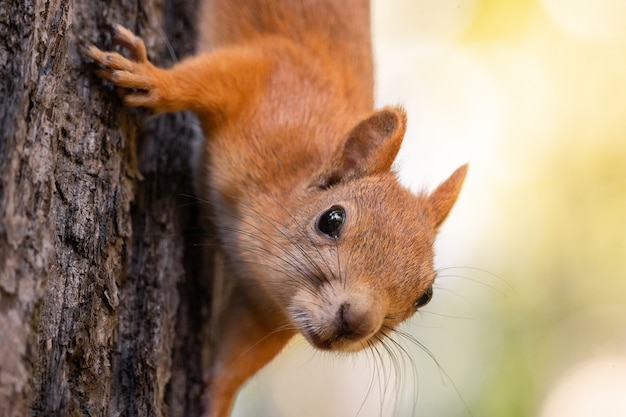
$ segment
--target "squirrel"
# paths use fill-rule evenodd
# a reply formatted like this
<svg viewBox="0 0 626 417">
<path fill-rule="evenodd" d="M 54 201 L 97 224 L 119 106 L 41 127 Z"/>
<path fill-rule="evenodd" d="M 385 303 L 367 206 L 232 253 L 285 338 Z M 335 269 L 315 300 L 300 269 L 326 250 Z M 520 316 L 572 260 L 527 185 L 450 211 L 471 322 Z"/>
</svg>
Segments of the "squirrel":
<svg viewBox="0 0 626 417">
<path fill-rule="evenodd" d="M 85 53 L 99 65 L 98 76 L 123 89 L 125 105 L 146 107 L 158 113 L 191 110 L 197 114 L 205 136 L 196 179 L 198 197 L 210 202 L 220 244 L 234 289 L 221 326 L 213 366 L 207 370 L 204 417 L 227 417 L 240 386 L 277 355 L 297 332 L 316 348 L 328 351 L 352 352 L 367 349 L 385 338 L 399 325 L 432 299 L 435 276 L 433 246 L 437 231 L 455 204 L 467 171 L 467 164 L 460 167 L 433 191 L 414 194 L 400 184 L 391 167 L 402 143 L 407 123 L 403 108 L 390 106 L 374 110 L 373 89 L 373 65 L 370 34 L 370 9 L 369 0 L 244 0 L 203 0 L 198 53 L 164 70 L 149 62 L 144 42 L 124 27 L 113 25 L 113 42 L 129 52 L 130 58 L 89 45 Z"/>
</svg>

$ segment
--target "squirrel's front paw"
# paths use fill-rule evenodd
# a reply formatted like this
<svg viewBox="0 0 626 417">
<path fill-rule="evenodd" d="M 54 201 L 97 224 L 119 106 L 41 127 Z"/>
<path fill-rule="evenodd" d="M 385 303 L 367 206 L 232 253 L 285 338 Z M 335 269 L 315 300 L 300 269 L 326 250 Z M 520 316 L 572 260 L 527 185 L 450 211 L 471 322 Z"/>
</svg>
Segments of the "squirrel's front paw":
<svg viewBox="0 0 626 417">
<path fill-rule="evenodd" d="M 148 60 L 145 45 L 142 39 L 136 36 L 129 30 L 115 23 L 112 27 L 112 38 L 114 43 L 121 46 L 130 52 L 131 58 L 127 58 L 116 52 L 105 52 L 93 45 L 88 46 L 85 53 L 103 68 L 96 72 L 100 77 L 109 81 L 115 85 L 124 89 L 122 93 L 126 104 L 132 106 L 143 106 L 158 109 L 161 105 L 163 98 L 159 88 L 160 70 Z"/>
</svg>

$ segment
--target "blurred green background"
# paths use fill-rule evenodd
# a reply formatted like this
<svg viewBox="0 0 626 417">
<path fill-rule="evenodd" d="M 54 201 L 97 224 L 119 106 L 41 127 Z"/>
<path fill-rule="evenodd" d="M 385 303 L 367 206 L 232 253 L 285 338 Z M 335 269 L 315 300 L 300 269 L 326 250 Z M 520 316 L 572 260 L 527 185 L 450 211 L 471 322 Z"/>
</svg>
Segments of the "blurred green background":
<svg viewBox="0 0 626 417">
<path fill-rule="evenodd" d="M 371 353 L 338 356 L 316 352 L 299 338 L 280 357 L 247 385 L 236 407 L 234 416 L 345 417 L 425 416 L 450 417 L 465 416 L 626 417 L 626 0 L 377 0 L 373 2 L 378 104 L 404 104 L 409 114 L 409 129 L 397 163 L 403 183 L 415 190 L 434 187 L 462 163 L 470 162 L 470 174 L 458 203 L 442 230 L 437 245 L 439 275 L 434 301 L 402 328 L 431 351 L 439 366 L 414 343 L 398 339 L 408 353 L 377 356 Z"/>
</svg>

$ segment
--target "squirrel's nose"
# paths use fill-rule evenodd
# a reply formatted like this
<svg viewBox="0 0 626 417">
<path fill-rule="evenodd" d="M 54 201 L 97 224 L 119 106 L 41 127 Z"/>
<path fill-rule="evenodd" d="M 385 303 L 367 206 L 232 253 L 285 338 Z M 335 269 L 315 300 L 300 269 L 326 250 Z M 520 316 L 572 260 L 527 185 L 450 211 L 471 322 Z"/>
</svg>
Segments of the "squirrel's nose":
<svg viewBox="0 0 626 417">
<path fill-rule="evenodd" d="M 370 312 L 366 309 L 362 309 L 355 305 L 348 302 L 344 302 L 338 308 L 335 322 L 336 324 L 336 338 L 341 339 L 358 340 L 373 333 L 374 321 Z"/>
</svg>

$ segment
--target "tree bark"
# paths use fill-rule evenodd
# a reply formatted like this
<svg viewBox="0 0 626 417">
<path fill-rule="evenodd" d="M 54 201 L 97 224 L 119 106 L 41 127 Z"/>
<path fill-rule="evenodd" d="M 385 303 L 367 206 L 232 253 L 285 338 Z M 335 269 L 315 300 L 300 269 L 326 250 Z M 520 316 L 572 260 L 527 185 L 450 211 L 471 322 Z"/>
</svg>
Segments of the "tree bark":
<svg viewBox="0 0 626 417">
<path fill-rule="evenodd" d="M 88 0 L 0 0 L 0 416 L 177 416 L 198 414 L 202 369 L 210 352 L 207 335 L 211 303 L 211 276 L 199 273 L 199 259 L 206 245 L 197 224 L 199 205 L 194 198 L 189 158 L 191 141 L 200 134 L 193 116 L 184 113 L 162 117 L 124 108 L 114 90 L 95 77 L 92 64 L 80 56 L 81 42 L 92 42 L 111 49 L 110 38 L 103 29 L 108 23 L 120 23 L 144 38 L 152 61 L 165 66 L 194 52 L 196 4 L 195 0 L 154 0 L 114 2 L 95 2 Z"/>
</svg>

